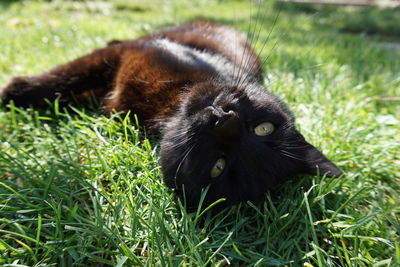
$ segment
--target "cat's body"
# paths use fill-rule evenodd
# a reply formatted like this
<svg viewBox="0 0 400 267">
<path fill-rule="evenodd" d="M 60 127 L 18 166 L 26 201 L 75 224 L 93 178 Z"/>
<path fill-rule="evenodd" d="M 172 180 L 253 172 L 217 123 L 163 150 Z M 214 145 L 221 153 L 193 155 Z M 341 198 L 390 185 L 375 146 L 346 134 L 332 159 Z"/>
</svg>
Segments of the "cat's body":
<svg viewBox="0 0 400 267">
<path fill-rule="evenodd" d="M 111 41 L 106 48 L 96 50 L 90 54 L 67 64 L 58 67 L 46 73 L 30 77 L 16 77 L 2 93 L 2 97 L 7 101 L 12 99 L 17 106 L 38 106 L 45 105 L 44 98 L 52 100 L 61 95 L 64 99 L 70 97 L 73 92 L 76 98 L 89 96 L 88 91 L 91 90 L 101 98 L 105 96 L 104 107 L 106 111 L 131 111 L 137 114 L 144 125 L 149 126 L 153 119 L 158 119 L 175 111 L 179 102 L 178 95 L 193 84 L 207 80 L 211 77 L 217 77 L 234 80 L 235 72 L 239 72 L 240 65 L 252 66 L 256 71 L 254 76 L 261 77 L 261 69 L 258 59 L 247 43 L 243 35 L 229 27 L 205 21 L 199 21 L 158 32 L 132 41 Z M 241 76 L 248 75 L 250 71 L 241 69 Z M 247 65 L 242 61 L 249 60 Z"/>
<path fill-rule="evenodd" d="M 102 99 L 106 111 L 130 111 L 137 114 L 142 125 L 162 133 L 160 162 L 166 184 L 175 189 L 178 195 L 186 199 L 188 206 L 196 206 L 202 190 L 209 187 L 204 205 L 209 204 L 220 198 L 226 198 L 225 206 L 247 200 L 258 200 L 268 190 L 298 173 L 326 174 L 332 176 L 340 175 L 340 170 L 311 145 L 307 143 L 294 127 L 294 118 L 284 103 L 275 96 L 268 93 L 257 84 L 261 77 L 261 62 L 242 34 L 229 27 L 206 21 L 199 21 L 168 29 L 131 41 L 111 41 L 106 48 L 96 50 L 88 55 L 37 76 L 15 78 L 5 87 L 0 90 L 0 96 L 6 103 L 12 100 L 19 106 L 42 106 L 45 98 L 52 100 L 58 97 L 69 100 L 72 92 L 77 98 L 86 98 L 90 90 Z"/>
</svg>

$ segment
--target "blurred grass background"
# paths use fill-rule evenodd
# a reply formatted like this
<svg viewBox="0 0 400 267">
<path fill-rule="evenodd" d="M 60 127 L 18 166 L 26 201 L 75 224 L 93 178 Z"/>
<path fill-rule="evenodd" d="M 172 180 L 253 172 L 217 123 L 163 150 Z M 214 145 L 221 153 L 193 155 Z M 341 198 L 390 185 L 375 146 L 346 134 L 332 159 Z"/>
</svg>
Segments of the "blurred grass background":
<svg viewBox="0 0 400 267">
<path fill-rule="evenodd" d="M 297 125 L 306 137 L 344 170 L 345 174 L 341 179 L 327 179 L 320 177 L 299 177 L 267 195 L 264 202 L 256 204 L 246 203 L 226 210 L 215 216 L 198 212 L 189 214 L 175 205 L 172 192 L 162 184 L 157 155 L 157 143 L 148 139 L 135 123 L 117 114 L 105 115 L 91 108 L 60 109 L 56 102 L 47 110 L 19 109 L 12 106 L 0 108 L 0 266 L 301 266 L 400 266 L 400 167 L 399 101 L 383 101 L 400 96 L 399 8 L 317 6 L 282 3 L 229 0 L 115 1 L 0 1 L 0 85 L 4 85 L 12 76 L 36 74 L 82 55 L 112 39 L 132 39 L 164 26 L 173 25 L 197 18 L 206 18 L 231 25 L 245 32 L 259 32 L 258 38 L 250 38 L 254 47 L 265 61 L 265 88 L 284 98 L 298 118 Z"/>
</svg>

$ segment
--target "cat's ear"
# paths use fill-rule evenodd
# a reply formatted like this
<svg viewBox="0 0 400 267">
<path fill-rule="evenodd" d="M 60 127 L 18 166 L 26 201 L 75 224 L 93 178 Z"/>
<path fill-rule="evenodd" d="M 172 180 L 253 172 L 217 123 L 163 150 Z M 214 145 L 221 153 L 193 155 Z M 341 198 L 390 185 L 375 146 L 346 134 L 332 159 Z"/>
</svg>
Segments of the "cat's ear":
<svg viewBox="0 0 400 267">
<path fill-rule="evenodd" d="M 305 141 L 304 142 L 304 148 L 303 153 L 304 160 L 303 165 L 305 173 L 315 175 L 319 175 L 323 176 L 324 175 L 328 177 L 337 177 L 341 175 L 342 171 L 333 163 L 321 152 L 316 148 L 312 145 Z"/>
</svg>

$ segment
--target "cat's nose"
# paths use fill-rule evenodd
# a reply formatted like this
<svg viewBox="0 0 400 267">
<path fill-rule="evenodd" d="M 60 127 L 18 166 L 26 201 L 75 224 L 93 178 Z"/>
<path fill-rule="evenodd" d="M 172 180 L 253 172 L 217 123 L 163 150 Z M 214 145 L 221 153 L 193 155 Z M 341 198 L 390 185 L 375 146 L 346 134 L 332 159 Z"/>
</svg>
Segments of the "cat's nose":
<svg viewBox="0 0 400 267">
<path fill-rule="evenodd" d="M 215 122 L 214 131 L 219 135 L 222 137 L 229 138 L 239 138 L 241 133 L 240 128 L 240 121 L 237 113 L 231 110 L 227 112 L 221 110 L 215 114 L 217 117 L 217 121 Z"/>
<path fill-rule="evenodd" d="M 214 111 L 214 115 L 216 115 L 217 119 L 216 123 L 215 121 L 215 126 L 217 127 L 221 127 L 229 120 L 235 117 L 237 117 L 237 113 L 231 110 L 230 110 L 227 112 L 219 108 L 215 113 Z"/>
</svg>

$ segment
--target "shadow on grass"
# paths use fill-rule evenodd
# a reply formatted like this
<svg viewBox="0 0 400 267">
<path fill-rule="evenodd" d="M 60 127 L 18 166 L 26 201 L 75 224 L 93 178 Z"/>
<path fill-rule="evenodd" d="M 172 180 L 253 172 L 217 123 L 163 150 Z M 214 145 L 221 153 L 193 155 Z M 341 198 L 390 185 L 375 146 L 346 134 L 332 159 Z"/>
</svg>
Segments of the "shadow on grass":
<svg viewBox="0 0 400 267">
<path fill-rule="evenodd" d="M 356 76 L 357 80 L 365 81 L 378 72 L 382 73 L 384 68 L 388 69 L 396 64 L 395 58 L 389 49 L 378 49 L 375 45 L 376 39 L 363 37 L 363 35 L 353 33 L 379 34 L 380 38 L 389 42 L 396 39 L 400 34 L 400 24 L 397 23 L 400 16 L 400 8 L 390 9 L 380 9 L 375 7 L 365 8 L 355 8 L 347 9 L 342 7 L 324 6 L 318 7 L 306 4 L 276 3 L 270 6 L 266 6 L 266 10 L 270 8 L 275 10 L 268 15 L 255 14 L 247 19 L 215 19 L 215 21 L 229 25 L 239 25 L 239 30 L 246 32 L 250 37 L 252 28 L 251 24 L 255 22 L 260 25 L 271 29 L 271 36 L 276 40 L 270 40 L 260 53 L 262 60 L 267 59 L 264 65 L 267 73 L 269 61 L 274 61 L 273 65 L 285 71 L 297 75 L 305 70 L 314 69 L 310 74 L 317 73 L 320 62 L 320 57 L 329 57 L 329 61 L 339 66 L 349 66 L 352 75 Z M 385 59 L 386 64 L 380 70 L 368 63 L 373 57 Z M 312 17 L 309 29 L 301 24 L 301 14 Z M 258 40 L 259 45 L 264 46 L 263 41 L 269 38 L 266 32 Z M 295 47 L 295 49 L 281 49 L 278 43 L 285 43 L 284 47 Z M 278 18 L 274 27 L 275 13 Z M 278 38 L 276 48 L 273 44 Z M 320 53 L 322 48 L 324 52 Z"/>
<path fill-rule="evenodd" d="M 343 32 L 356 33 L 361 33 L 383 35 L 397 37 L 400 35 L 400 25 L 399 21 L 400 13 L 400 7 L 391 8 L 369 7 L 339 7 L 323 5 L 318 5 L 295 3 L 276 2 L 273 6 L 275 10 L 279 10 L 287 13 L 294 14 L 304 13 L 307 14 L 318 14 L 318 16 L 323 17 L 325 22 L 316 22 L 316 26 L 324 25 L 333 27 Z"/>
<path fill-rule="evenodd" d="M 9 8 L 14 4 L 22 2 L 22 0 L 1 0 L 0 3 L 0 10 L 4 10 Z"/>
</svg>

